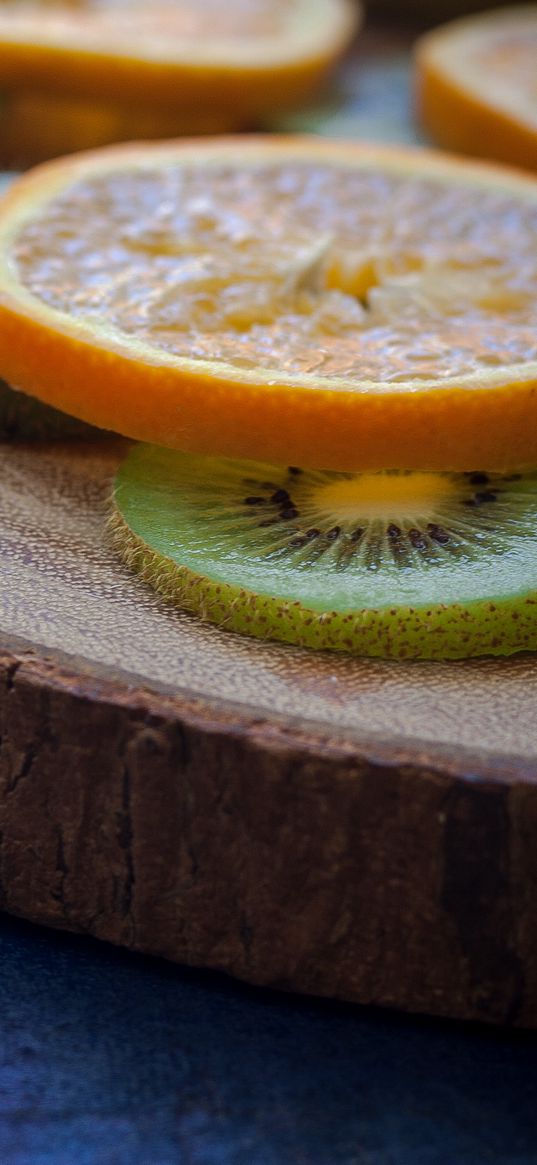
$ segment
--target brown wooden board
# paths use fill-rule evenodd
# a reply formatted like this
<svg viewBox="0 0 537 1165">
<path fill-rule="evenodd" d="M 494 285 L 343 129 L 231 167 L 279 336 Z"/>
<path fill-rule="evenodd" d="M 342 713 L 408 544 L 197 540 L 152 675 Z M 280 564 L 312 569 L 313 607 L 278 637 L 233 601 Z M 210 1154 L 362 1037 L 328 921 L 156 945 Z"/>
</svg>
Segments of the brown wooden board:
<svg viewBox="0 0 537 1165">
<path fill-rule="evenodd" d="M 537 659 L 530 657 L 440 664 L 369 661 L 250 641 L 211 627 L 170 608 L 118 562 L 105 534 L 107 498 L 124 443 L 109 441 L 0 446 L 0 904 L 12 913 L 195 965 L 220 968 L 254 983 L 445 1015 L 537 1026 Z M 400 37 L 363 40 L 358 75 L 351 60 L 342 75 L 343 106 L 326 106 L 283 128 L 317 128 L 333 133 L 412 141 L 415 134 L 408 112 L 408 60 Z"/>
<path fill-rule="evenodd" d="M 531 1025 L 537 1023 L 537 660 L 531 657 L 443 664 L 366 661 L 251 641 L 211 627 L 170 608 L 117 561 L 105 534 L 106 501 L 123 442 L 2 446 L 0 516 L 2 726 L 0 760 L 1 902 L 11 912 L 189 963 L 223 969 L 252 982 L 436 1013 Z"/>
</svg>

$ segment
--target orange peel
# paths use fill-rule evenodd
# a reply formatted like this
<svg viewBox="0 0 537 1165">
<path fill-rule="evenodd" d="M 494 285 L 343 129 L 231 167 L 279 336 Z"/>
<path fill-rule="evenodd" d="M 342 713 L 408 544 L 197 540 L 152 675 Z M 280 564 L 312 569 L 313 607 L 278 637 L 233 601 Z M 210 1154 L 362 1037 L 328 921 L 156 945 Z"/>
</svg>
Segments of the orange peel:
<svg viewBox="0 0 537 1165">
<path fill-rule="evenodd" d="M 293 102 L 309 93 L 348 44 L 360 20 L 360 8 L 350 0 L 262 0 L 254 6 L 242 0 L 141 0 L 127 6 L 115 0 L 99 6 L 83 0 L 75 5 L 58 2 L 30 3 L 25 0 L 7 1 L 0 6 L 0 54 L 2 62 L 2 85 L 7 89 L 126 101 L 147 105 L 184 108 L 192 101 L 208 111 L 212 105 L 245 111 Z"/>
<path fill-rule="evenodd" d="M 181 136 L 194 136 L 236 132 L 244 128 L 244 117 L 228 109 L 216 106 L 206 109 L 201 106 L 182 108 L 140 107 L 126 102 L 25 91 L 5 93 L 0 105 L 0 161 L 6 168 L 20 170 L 57 156 L 129 140 L 151 140 Z"/>
<path fill-rule="evenodd" d="M 433 141 L 445 149 L 497 160 L 537 171 L 537 4 L 494 10 L 465 17 L 434 29 L 419 39 L 415 52 L 415 79 L 417 114 L 424 128 Z"/>
<path fill-rule="evenodd" d="M 288 109 L 311 97 L 350 42 L 362 19 L 359 0 L 239 0 L 129 0 L 108 0 L 103 4 L 88 0 L 6 0 L 0 6 L 0 45 L 2 101 L 0 108 L 0 158 L 5 166 L 22 168 L 54 156 L 116 142 L 236 131 L 257 126 L 268 112 Z"/>
<path fill-rule="evenodd" d="M 537 183 L 530 176 L 425 151 L 356 146 L 313 138 L 231 138 L 116 147 L 46 164 L 17 180 L 0 205 L 0 373 L 9 383 L 81 419 L 152 443 L 199 452 L 342 470 L 396 468 L 437 470 L 506 469 L 537 464 L 537 256 L 532 248 L 537 222 Z"/>
</svg>

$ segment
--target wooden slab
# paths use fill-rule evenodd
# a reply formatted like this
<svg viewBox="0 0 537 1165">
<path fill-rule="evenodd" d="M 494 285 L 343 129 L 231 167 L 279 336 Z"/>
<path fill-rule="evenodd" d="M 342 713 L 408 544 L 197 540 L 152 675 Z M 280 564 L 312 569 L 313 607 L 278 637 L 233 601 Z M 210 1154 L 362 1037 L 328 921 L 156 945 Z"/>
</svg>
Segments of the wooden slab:
<svg viewBox="0 0 537 1165">
<path fill-rule="evenodd" d="M 192 964 L 223 969 L 256 983 L 446 1015 L 536 1026 L 537 1014 L 537 659 L 528 657 L 440 665 L 370 662 L 249 641 L 206 626 L 169 608 L 117 562 L 105 536 L 106 502 L 122 442 L 6 447 L 0 448 L 0 905 L 16 914 Z M 307 113 L 282 127 L 389 140 L 416 140 L 408 108 L 408 36 L 373 33 L 359 42 L 358 59 L 342 72 L 342 101 Z"/>
<path fill-rule="evenodd" d="M 439 665 L 371 662 L 250 641 L 210 627 L 167 607 L 117 561 L 105 536 L 106 502 L 123 442 L 2 446 L 0 514 L 1 737 L 0 766 L 0 881 L 2 906 L 13 913 L 196 965 L 222 968 L 252 982 L 436 1013 L 531 1025 L 537 1023 L 537 661 L 531 657 Z"/>
</svg>

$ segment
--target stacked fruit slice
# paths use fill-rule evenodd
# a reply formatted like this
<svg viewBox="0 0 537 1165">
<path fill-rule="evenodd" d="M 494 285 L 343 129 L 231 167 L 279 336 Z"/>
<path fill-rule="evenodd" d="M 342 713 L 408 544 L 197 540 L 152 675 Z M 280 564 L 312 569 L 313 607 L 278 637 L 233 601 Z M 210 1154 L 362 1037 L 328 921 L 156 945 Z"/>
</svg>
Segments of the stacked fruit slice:
<svg viewBox="0 0 537 1165">
<path fill-rule="evenodd" d="M 4 164 L 26 165 L 56 155 L 121 140 L 222 132 L 255 125 L 267 110 L 284 109 L 311 95 L 351 40 L 360 20 L 359 0 L 200 0 L 74 0 L 4 0 L 0 6 L 0 45 L 2 100 L 0 119 L 0 154 Z"/>
<path fill-rule="evenodd" d="M 0 371 L 12 384 L 73 415 L 149 443 L 132 449 L 117 477 L 112 531 L 123 557 L 168 598 L 230 630 L 307 645 L 378 655 L 440 658 L 537 648 L 537 182 L 528 176 L 421 152 L 357 147 L 312 139 L 236 139 L 115 149 L 50 164 L 22 178 L 0 209 Z"/>
<path fill-rule="evenodd" d="M 434 141 L 445 148 L 514 164 L 537 171 L 537 4 L 527 4 L 471 15 L 434 29 L 419 40 L 415 56 L 418 113 L 424 127 Z"/>
</svg>

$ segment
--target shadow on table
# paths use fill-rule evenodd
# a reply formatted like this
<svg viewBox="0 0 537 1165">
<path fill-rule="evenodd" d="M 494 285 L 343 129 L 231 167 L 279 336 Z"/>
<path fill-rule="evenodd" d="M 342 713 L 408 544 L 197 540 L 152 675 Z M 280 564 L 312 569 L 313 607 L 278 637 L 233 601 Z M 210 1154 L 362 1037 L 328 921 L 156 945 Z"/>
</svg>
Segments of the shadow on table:
<svg viewBox="0 0 537 1165">
<path fill-rule="evenodd" d="M 193 972 L 68 935 L 57 935 L 5 917 L 0 920 L 0 1160 L 3 1165 L 326 1165 L 536 1165 L 537 1158 L 537 1036 L 426 1020 L 250 989 L 215 974 Z"/>
</svg>

